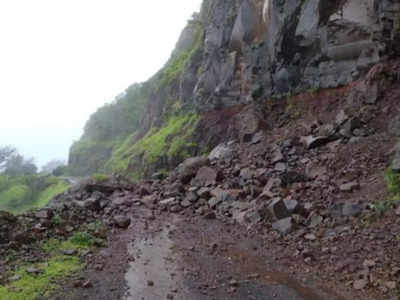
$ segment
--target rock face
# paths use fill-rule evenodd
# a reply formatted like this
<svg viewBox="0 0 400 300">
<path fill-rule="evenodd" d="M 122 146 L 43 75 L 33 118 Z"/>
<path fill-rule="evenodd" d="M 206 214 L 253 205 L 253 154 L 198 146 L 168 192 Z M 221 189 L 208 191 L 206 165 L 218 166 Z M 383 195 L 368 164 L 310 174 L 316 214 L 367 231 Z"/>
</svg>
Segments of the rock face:
<svg viewBox="0 0 400 300">
<path fill-rule="evenodd" d="M 204 72 L 199 78 L 194 95 L 195 103 L 203 109 L 210 110 L 221 106 L 229 106 L 253 100 L 262 95 L 282 94 L 297 89 L 336 87 L 354 81 L 371 66 L 383 58 L 380 53 L 380 47 L 389 47 L 391 52 L 399 50 L 397 46 L 386 42 L 394 39 L 397 33 L 395 27 L 388 24 L 396 24 L 400 9 L 390 1 L 359 0 L 355 1 L 324 1 L 320 0 L 302 1 L 272 1 L 246 0 L 237 5 L 236 1 L 209 1 L 203 2 L 202 19 L 205 26 L 205 51 L 207 55 L 203 60 Z M 219 50 L 225 45 L 230 45 L 224 53 Z"/>
<path fill-rule="evenodd" d="M 158 128 L 170 121 L 170 112 L 181 106 L 179 113 L 198 112 L 201 120 L 192 128 L 185 128 L 189 124 L 183 124 L 181 130 L 169 135 L 165 142 L 164 149 L 150 155 L 143 149 L 122 153 L 123 161 L 111 148 L 103 149 L 102 138 L 89 149 L 85 143 L 75 145 L 71 150 L 70 163 L 74 169 L 95 171 L 105 166 L 110 170 L 137 172 L 137 177 L 153 175 L 159 169 L 172 169 L 186 157 L 206 152 L 221 143 L 238 138 L 244 142 L 249 142 L 258 131 L 275 126 L 276 121 L 267 123 L 261 109 L 269 97 L 279 97 L 296 92 L 338 87 L 351 83 L 367 73 L 373 65 L 400 54 L 399 30 L 400 8 L 394 1 L 354 0 L 333 1 L 317 0 L 302 1 L 248 0 L 204 0 L 199 14 L 195 14 L 183 31 L 168 63 L 150 80 L 137 89 L 141 98 L 145 99 L 146 107 L 143 119 L 133 126 L 122 128 L 127 140 L 125 144 L 131 143 L 133 149 Z M 354 120 L 341 120 L 341 134 L 348 138 L 369 134 L 362 129 L 355 127 Z M 310 149 L 332 141 L 332 135 L 317 135 L 307 139 Z M 370 92 L 363 102 L 374 105 L 379 97 L 378 89 L 375 85 L 363 87 Z M 150 148 L 161 147 L 149 138 L 145 143 Z M 221 148 L 210 157 L 221 154 L 225 151 Z M 85 133 L 85 137 L 95 140 L 96 136 Z M 133 140 L 129 133 L 138 132 Z M 104 128 L 110 126 L 105 120 Z"/>
</svg>

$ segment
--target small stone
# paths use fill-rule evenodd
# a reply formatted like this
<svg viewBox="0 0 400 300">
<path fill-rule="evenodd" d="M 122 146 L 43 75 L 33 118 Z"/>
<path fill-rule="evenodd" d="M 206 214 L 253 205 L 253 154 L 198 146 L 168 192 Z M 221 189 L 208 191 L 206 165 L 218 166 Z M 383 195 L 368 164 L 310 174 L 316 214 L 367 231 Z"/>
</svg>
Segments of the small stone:
<svg viewBox="0 0 400 300">
<path fill-rule="evenodd" d="M 15 275 L 9 278 L 9 279 L 11 282 L 20 280 L 21 278 L 21 276 L 17 275 Z"/>
<path fill-rule="evenodd" d="M 298 202 L 295 200 L 285 199 L 284 202 L 287 208 L 290 213 L 294 213 L 295 212 L 297 207 L 298 207 Z"/>
<path fill-rule="evenodd" d="M 307 234 L 306 236 L 305 234 L 305 239 L 308 240 L 313 241 L 317 239 L 317 237 L 313 234 Z"/>
<path fill-rule="evenodd" d="M 339 191 L 346 192 L 351 192 L 355 190 L 360 188 L 360 186 L 358 182 L 354 181 L 355 182 L 352 182 L 340 185 L 339 189 L 341 190 Z"/>
<path fill-rule="evenodd" d="M 229 285 L 232 287 L 238 287 L 239 285 L 238 281 L 237 281 L 233 279 L 229 282 Z"/>
<path fill-rule="evenodd" d="M 286 164 L 281 162 L 282 163 L 277 163 L 275 166 L 275 171 L 281 172 L 285 172 L 287 169 L 287 168 Z"/>
<path fill-rule="evenodd" d="M 320 147 L 325 145 L 331 141 L 332 140 L 328 137 L 322 136 L 316 137 L 310 136 L 306 136 L 308 137 L 303 137 L 303 141 L 306 146 L 308 149 L 312 149 Z"/>
<path fill-rule="evenodd" d="M 93 283 L 89 280 L 85 281 L 82 285 L 83 288 L 92 288 L 93 287 Z"/>
<path fill-rule="evenodd" d="M 358 204 L 345 202 L 342 208 L 342 215 L 346 217 L 354 216 L 355 217 L 359 216 L 362 212 L 362 206 Z"/>
<path fill-rule="evenodd" d="M 366 260 L 363 262 L 363 266 L 366 268 L 370 268 L 375 267 L 376 264 L 374 260 Z"/>
<path fill-rule="evenodd" d="M 341 125 L 345 123 L 349 118 L 350 117 L 346 114 L 344 110 L 340 110 L 337 116 L 336 117 L 336 124 L 340 126 Z"/>
<path fill-rule="evenodd" d="M 77 250 L 75 249 L 63 249 L 62 248 L 61 253 L 68 256 L 72 256 L 77 254 Z"/>
<path fill-rule="evenodd" d="M 42 271 L 36 268 L 32 267 L 28 267 L 26 270 L 26 273 L 31 274 L 38 274 L 42 272 Z"/>
<path fill-rule="evenodd" d="M 286 205 L 284 201 L 280 198 L 275 198 L 272 202 L 268 207 L 269 210 L 274 217 L 279 220 L 282 219 L 292 216 Z"/>
<path fill-rule="evenodd" d="M 396 289 L 397 285 L 395 281 L 387 281 L 385 284 L 386 287 L 392 290 Z"/>
<path fill-rule="evenodd" d="M 396 208 L 395 213 L 397 216 L 400 216 L 400 206 Z"/>
<path fill-rule="evenodd" d="M 204 219 L 209 220 L 211 220 L 216 219 L 216 215 L 215 212 L 211 211 L 204 214 Z"/>
<path fill-rule="evenodd" d="M 129 217 L 121 215 L 118 215 L 113 218 L 114 222 L 117 226 L 121 228 L 125 228 L 129 227 L 130 223 L 131 223 L 131 219 Z"/>
<path fill-rule="evenodd" d="M 323 220 L 323 217 L 319 215 L 313 215 L 311 218 L 310 224 L 309 227 L 311 228 L 315 228 L 321 224 Z"/>
<path fill-rule="evenodd" d="M 189 200 L 186 199 L 184 200 L 179 204 L 184 208 L 187 208 L 191 206 L 192 204 Z"/>
<path fill-rule="evenodd" d="M 281 233 L 285 235 L 289 233 L 292 229 L 293 228 L 292 217 L 288 217 L 275 222 L 272 225 L 273 229 L 274 229 Z"/>
<path fill-rule="evenodd" d="M 367 280 L 363 279 L 358 280 L 354 281 L 353 285 L 354 289 L 358 290 L 362 290 L 366 287 L 368 283 Z"/>
<path fill-rule="evenodd" d="M 147 283 L 148 286 L 154 286 L 154 282 L 150 280 L 148 280 Z"/>
</svg>

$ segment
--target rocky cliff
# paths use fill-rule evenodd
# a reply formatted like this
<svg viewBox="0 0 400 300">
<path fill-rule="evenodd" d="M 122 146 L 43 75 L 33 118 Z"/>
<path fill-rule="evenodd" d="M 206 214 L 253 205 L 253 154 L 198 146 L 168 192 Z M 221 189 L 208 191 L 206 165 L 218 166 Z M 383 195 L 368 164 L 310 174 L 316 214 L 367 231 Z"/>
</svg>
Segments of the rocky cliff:
<svg viewBox="0 0 400 300">
<path fill-rule="evenodd" d="M 127 117 L 126 122 L 115 127 L 117 132 L 109 132 L 112 125 L 108 113 L 101 117 L 99 112 L 95 113 L 88 124 L 83 138 L 71 148 L 70 165 L 74 173 L 113 172 L 127 172 L 137 178 L 170 169 L 187 157 L 207 152 L 220 142 L 235 139 L 243 142 L 250 141 L 259 130 L 270 130 L 280 126 L 288 119 L 283 117 L 290 101 L 294 95 L 345 86 L 365 76 L 372 66 L 395 57 L 400 52 L 400 3 L 388 0 L 354 0 L 350 1 L 316 0 L 218 0 L 204 0 L 200 13 L 194 16 L 183 31 L 174 51 L 165 66 L 147 82 L 140 85 L 136 94 L 128 97 L 126 93 L 110 105 L 116 117 L 122 105 L 130 105 L 132 112 L 141 112 L 131 123 Z M 366 100 L 374 103 L 378 97 L 378 87 L 372 86 Z M 271 106 L 287 107 L 271 113 Z"/>
</svg>

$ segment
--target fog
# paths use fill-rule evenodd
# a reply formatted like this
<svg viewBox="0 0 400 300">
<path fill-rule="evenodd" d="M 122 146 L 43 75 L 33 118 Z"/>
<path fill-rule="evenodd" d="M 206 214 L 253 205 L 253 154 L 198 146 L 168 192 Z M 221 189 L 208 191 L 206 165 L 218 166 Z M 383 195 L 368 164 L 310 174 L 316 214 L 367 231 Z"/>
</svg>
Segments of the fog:
<svg viewBox="0 0 400 300">
<path fill-rule="evenodd" d="M 140 1 L 124 0 L 101 1 L 97 0 L 71 0 L 67 1 L 55 0 L 15 0 L 0 2 L 0 113 L 0 145 L 13 145 L 25 156 L 34 157 L 37 164 L 41 165 L 52 159 L 67 159 L 69 145 L 80 137 L 85 122 L 98 107 L 110 101 L 132 83 L 144 81 L 158 70 L 167 60 L 183 28 L 193 12 L 199 10 L 201 0 Z"/>
</svg>

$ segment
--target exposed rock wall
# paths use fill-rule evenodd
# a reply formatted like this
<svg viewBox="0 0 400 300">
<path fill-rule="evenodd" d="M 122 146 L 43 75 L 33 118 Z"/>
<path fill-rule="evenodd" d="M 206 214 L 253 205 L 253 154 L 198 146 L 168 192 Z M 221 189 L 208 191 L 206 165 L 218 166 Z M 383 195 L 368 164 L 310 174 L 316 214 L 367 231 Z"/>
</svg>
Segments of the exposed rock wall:
<svg viewBox="0 0 400 300">
<path fill-rule="evenodd" d="M 396 42 L 399 12 L 398 4 L 393 2 L 368 0 L 344 1 L 313 0 L 305 1 L 280 1 L 276 0 L 264 1 L 249 0 L 237 1 L 205 1 L 202 12 L 202 21 L 205 27 L 205 51 L 202 65 L 204 71 L 199 78 L 194 95 L 194 102 L 200 110 L 209 111 L 217 108 L 252 102 L 256 98 L 295 92 L 315 88 L 329 88 L 347 84 L 357 79 L 374 64 L 386 58 L 390 52 L 395 53 L 398 49 L 391 44 Z"/>
<path fill-rule="evenodd" d="M 137 143 L 153 129 L 165 126 L 172 114 L 181 114 L 195 112 L 202 117 L 190 140 L 198 149 L 190 154 L 202 153 L 222 141 L 231 138 L 247 139 L 259 129 L 272 128 L 274 124 L 265 124 L 260 107 L 275 98 L 323 88 L 334 88 L 346 85 L 362 77 L 376 64 L 400 53 L 400 3 L 392 0 L 204 0 L 199 14 L 195 15 L 183 31 L 169 61 L 156 75 L 143 85 L 148 89 L 147 108 L 135 138 L 124 144 Z M 146 162 L 132 158 L 128 165 L 138 168 Z M 132 155 L 133 151 L 118 151 L 125 160 Z M 165 157 L 156 160 L 179 162 L 178 158 Z M 157 163 L 156 170 L 164 165 Z M 142 153 L 134 157 L 144 157 Z"/>
</svg>

